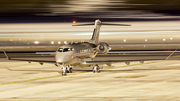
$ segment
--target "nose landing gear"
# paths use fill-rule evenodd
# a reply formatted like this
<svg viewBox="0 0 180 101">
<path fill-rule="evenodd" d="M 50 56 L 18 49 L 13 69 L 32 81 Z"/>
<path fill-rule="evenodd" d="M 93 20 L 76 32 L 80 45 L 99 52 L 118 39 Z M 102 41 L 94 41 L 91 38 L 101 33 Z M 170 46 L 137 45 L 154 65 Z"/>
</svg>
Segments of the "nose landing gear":
<svg viewBox="0 0 180 101">
<path fill-rule="evenodd" d="M 63 66 L 62 69 L 62 75 L 65 76 L 68 74 L 66 73 L 72 73 L 72 67 L 68 66 Z"/>
<path fill-rule="evenodd" d="M 98 72 L 96 73 L 100 73 L 100 67 L 98 65 L 94 65 L 93 68 L 93 73 Z"/>
</svg>

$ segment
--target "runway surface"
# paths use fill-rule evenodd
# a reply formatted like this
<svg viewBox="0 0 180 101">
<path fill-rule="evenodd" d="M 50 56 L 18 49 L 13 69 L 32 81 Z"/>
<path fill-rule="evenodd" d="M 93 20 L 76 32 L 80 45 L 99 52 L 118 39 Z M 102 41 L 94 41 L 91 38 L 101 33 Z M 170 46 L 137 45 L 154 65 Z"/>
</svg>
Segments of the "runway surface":
<svg viewBox="0 0 180 101">
<path fill-rule="evenodd" d="M 56 67 L 52 64 L 48 64 L 40 65 L 37 63 L 28 64 L 27 62 L 1 62 L 0 71 L 0 99 L 7 100 L 14 99 L 14 101 L 25 100 L 33 100 L 37 101 L 46 100 L 51 100 L 55 101 L 62 100 L 70 100 L 77 101 L 94 100 L 109 101 L 115 100 L 142 101 L 180 101 L 180 85 L 179 87 L 180 80 L 180 65 L 178 60 L 169 61 L 149 61 L 142 64 L 138 62 L 134 62 L 129 65 L 125 65 L 125 63 L 121 63 L 115 64 L 111 67 L 107 67 L 106 65 L 100 66 L 105 68 L 101 69 L 101 73 L 92 73 L 91 68 L 73 68 L 74 72 L 66 76 L 62 76 L 56 71 L 60 71 L 60 67 Z"/>
</svg>

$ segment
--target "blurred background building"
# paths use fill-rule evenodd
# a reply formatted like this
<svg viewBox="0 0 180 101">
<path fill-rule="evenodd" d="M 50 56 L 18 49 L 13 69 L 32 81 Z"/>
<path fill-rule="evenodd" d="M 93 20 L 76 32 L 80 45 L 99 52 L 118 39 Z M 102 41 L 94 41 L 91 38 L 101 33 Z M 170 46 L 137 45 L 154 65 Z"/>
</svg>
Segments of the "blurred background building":
<svg viewBox="0 0 180 101">
<path fill-rule="evenodd" d="M 139 20 L 144 19 L 142 20 L 153 19 L 176 19 L 178 18 L 180 14 L 179 9 L 180 11 L 180 1 L 178 0 L 28 0 L 30 1 L 24 0 L 1 0 L 0 3 L 0 15 L 1 17 L 0 21 L 3 22 L 9 21 L 9 19 L 7 18 L 2 18 L 5 17 L 14 17 L 12 16 L 21 17 L 25 17 L 22 19 L 37 19 L 39 18 L 34 18 L 32 17 L 39 16 L 37 17 L 48 16 L 50 20 L 43 21 L 46 22 L 46 21 L 53 22 L 57 21 L 59 22 L 63 22 L 63 20 L 74 18 L 110 18 L 125 18 L 131 20 L 136 18 Z M 52 18 L 52 16 L 55 17 L 59 16 L 62 17 L 60 21 L 56 18 Z M 33 21 L 35 22 L 39 20 L 32 20 Z M 23 20 L 22 22 L 25 21 L 29 21 L 27 20 Z M 17 18 L 16 20 L 15 18 L 16 22 L 18 22 Z"/>
</svg>

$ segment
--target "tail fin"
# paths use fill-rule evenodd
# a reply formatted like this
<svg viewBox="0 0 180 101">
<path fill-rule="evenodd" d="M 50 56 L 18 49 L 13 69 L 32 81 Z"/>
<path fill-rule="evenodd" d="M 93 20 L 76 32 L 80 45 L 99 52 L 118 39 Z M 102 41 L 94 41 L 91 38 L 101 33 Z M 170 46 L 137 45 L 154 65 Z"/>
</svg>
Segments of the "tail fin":
<svg viewBox="0 0 180 101">
<path fill-rule="evenodd" d="M 89 41 L 89 43 L 91 43 L 95 44 L 99 43 L 99 37 L 100 29 L 101 25 L 102 25 L 100 20 L 96 20 L 95 22 L 95 26 L 92 37 Z"/>
</svg>

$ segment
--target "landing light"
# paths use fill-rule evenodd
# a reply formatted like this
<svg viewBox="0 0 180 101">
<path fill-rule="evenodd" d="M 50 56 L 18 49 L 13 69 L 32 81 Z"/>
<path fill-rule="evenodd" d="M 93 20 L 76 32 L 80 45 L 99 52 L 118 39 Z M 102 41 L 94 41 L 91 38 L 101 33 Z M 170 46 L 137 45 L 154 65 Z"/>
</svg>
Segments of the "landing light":
<svg viewBox="0 0 180 101">
<path fill-rule="evenodd" d="M 125 38 L 124 41 L 125 42 L 126 42 Z"/>
<path fill-rule="evenodd" d="M 144 40 L 147 42 L 147 39 Z"/>
<path fill-rule="evenodd" d="M 51 44 L 54 44 L 54 41 L 51 41 Z"/>
<path fill-rule="evenodd" d="M 41 42 L 38 41 L 34 41 L 34 44 L 39 44 Z"/>
<path fill-rule="evenodd" d="M 173 38 L 170 38 L 171 41 Z"/>
<path fill-rule="evenodd" d="M 164 42 L 166 39 L 163 39 Z"/>
</svg>

